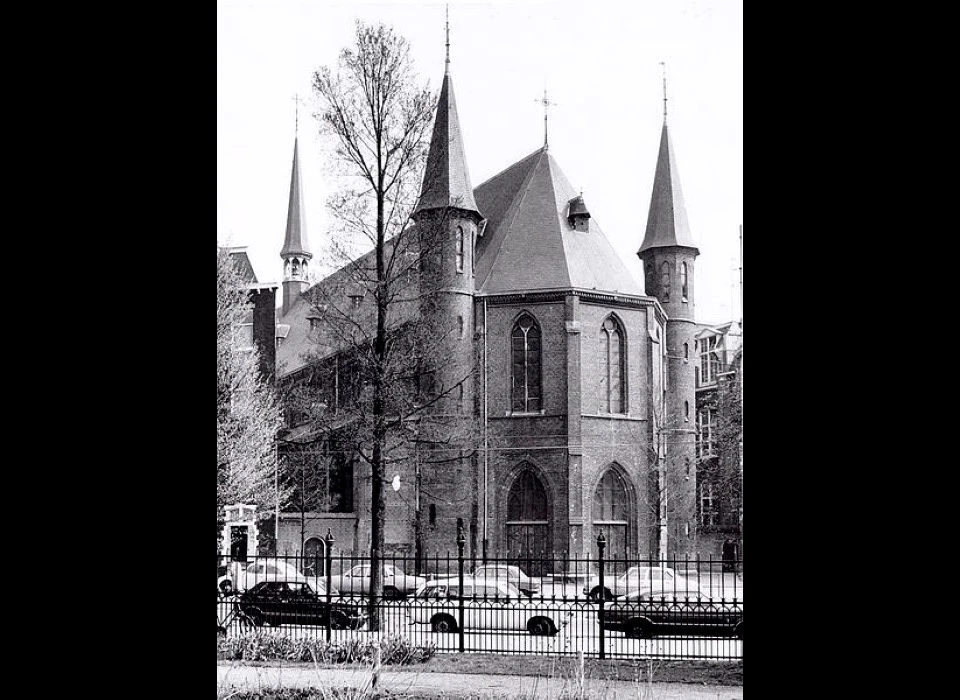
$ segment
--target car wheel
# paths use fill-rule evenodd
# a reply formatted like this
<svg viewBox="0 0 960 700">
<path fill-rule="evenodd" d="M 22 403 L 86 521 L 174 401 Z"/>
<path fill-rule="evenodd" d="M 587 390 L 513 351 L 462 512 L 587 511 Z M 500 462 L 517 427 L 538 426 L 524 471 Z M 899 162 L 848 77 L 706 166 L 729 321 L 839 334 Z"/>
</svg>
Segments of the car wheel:
<svg viewBox="0 0 960 700">
<path fill-rule="evenodd" d="M 393 601 L 402 599 L 403 597 L 402 593 L 395 587 L 389 586 L 384 588 L 383 596 L 385 600 L 389 600 Z"/>
<path fill-rule="evenodd" d="M 531 635 L 538 636 L 550 636 L 556 633 L 556 630 L 551 620 L 547 618 L 540 617 L 531 619 L 528 624 L 528 630 Z"/>
<path fill-rule="evenodd" d="M 633 621 L 628 626 L 626 632 L 627 637 L 639 639 L 648 639 L 653 637 L 651 625 L 644 621 Z"/>
<path fill-rule="evenodd" d="M 451 617 L 446 615 L 442 615 L 432 619 L 432 628 L 433 632 L 444 633 L 450 633 L 457 632 L 457 622 Z"/>
<path fill-rule="evenodd" d="M 241 623 L 241 627 L 251 627 L 258 628 L 264 626 L 264 618 L 262 614 L 259 610 L 250 610 L 245 612 L 244 618 Z"/>
<path fill-rule="evenodd" d="M 600 586 L 596 586 L 589 594 L 589 599 L 595 601 L 600 601 L 602 595 L 602 600 L 607 601 L 612 600 L 614 597 L 611 591 L 605 587 L 601 590 Z"/>
<path fill-rule="evenodd" d="M 228 580 L 223 580 L 219 586 L 222 593 L 227 594 L 231 593 L 233 589 L 232 581 Z"/>
<path fill-rule="evenodd" d="M 330 628 L 338 630 L 346 629 L 349 624 L 347 617 L 342 611 L 335 611 L 331 613 L 330 620 Z"/>
</svg>

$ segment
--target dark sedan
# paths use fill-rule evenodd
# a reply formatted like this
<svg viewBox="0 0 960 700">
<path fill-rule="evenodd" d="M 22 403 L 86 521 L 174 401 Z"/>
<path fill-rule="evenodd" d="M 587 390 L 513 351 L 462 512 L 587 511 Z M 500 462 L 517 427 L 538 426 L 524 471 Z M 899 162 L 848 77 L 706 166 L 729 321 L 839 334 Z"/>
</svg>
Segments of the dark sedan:
<svg viewBox="0 0 960 700">
<path fill-rule="evenodd" d="M 699 591 L 671 591 L 659 589 L 645 589 L 618 598 L 605 609 L 605 628 L 613 630 L 622 630 L 628 637 L 649 638 L 657 635 L 678 634 L 713 636 L 733 636 L 743 640 L 742 601 L 712 598 Z"/>
<path fill-rule="evenodd" d="M 283 624 L 329 626 L 333 629 L 357 629 L 365 623 L 366 617 L 358 606 L 344 603 L 327 603 L 325 592 L 315 592 L 308 583 L 297 581 L 281 581 L 262 581 L 239 596 L 239 607 L 255 625 L 267 624 L 278 627 Z"/>
</svg>

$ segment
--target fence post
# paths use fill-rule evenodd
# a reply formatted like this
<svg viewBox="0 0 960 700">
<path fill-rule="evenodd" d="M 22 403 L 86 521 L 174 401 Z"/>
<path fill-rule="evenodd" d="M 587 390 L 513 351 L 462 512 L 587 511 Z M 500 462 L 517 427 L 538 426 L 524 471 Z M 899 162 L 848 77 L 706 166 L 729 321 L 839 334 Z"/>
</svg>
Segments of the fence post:
<svg viewBox="0 0 960 700">
<path fill-rule="evenodd" d="M 599 581 L 600 592 L 599 593 L 599 609 L 598 613 L 599 633 L 599 657 L 601 660 L 606 658 L 605 649 L 605 591 L 604 552 L 606 544 L 606 540 L 602 530 L 602 528 L 597 538 L 598 553 Z"/>
<path fill-rule="evenodd" d="M 461 525 L 458 529 L 457 541 L 458 549 L 458 580 L 459 586 L 458 617 L 459 652 L 464 652 L 465 648 L 464 631 L 464 548 L 466 539 Z"/>
<path fill-rule="evenodd" d="M 325 538 L 325 560 L 327 609 L 328 613 L 326 631 L 326 641 L 330 643 L 332 634 L 332 549 L 334 542 L 334 537 L 329 527 L 328 532 Z"/>
</svg>

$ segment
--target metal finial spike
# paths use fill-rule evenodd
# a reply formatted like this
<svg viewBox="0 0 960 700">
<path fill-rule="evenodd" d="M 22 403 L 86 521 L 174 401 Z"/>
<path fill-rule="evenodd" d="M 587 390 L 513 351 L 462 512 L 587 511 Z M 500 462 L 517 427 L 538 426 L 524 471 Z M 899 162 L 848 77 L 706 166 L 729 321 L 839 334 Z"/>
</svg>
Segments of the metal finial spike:
<svg viewBox="0 0 960 700">
<path fill-rule="evenodd" d="M 665 62 L 660 61 L 660 65 L 662 66 L 663 98 L 664 108 L 664 120 L 666 123 L 667 117 L 667 96 L 666 77 Z"/>
<path fill-rule="evenodd" d="M 298 93 L 296 93 L 292 99 L 295 103 L 295 135 L 298 135 L 298 114 L 299 102 L 300 102 Z"/>
<path fill-rule="evenodd" d="M 446 53 L 445 70 L 445 74 L 449 74 L 450 54 L 450 36 L 449 13 L 449 2 L 446 5 Z"/>
<path fill-rule="evenodd" d="M 544 88 L 544 94 L 542 99 L 534 99 L 544 105 L 544 148 L 548 148 L 548 106 L 556 106 L 557 103 L 549 101 L 547 97 L 547 90 Z"/>
</svg>

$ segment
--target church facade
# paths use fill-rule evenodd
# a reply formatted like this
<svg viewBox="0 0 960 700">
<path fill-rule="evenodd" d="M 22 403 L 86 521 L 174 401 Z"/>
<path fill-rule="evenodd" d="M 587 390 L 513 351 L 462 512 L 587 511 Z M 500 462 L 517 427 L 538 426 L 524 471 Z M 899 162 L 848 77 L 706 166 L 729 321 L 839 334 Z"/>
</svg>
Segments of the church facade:
<svg viewBox="0 0 960 700">
<path fill-rule="evenodd" d="M 450 73 L 443 80 L 420 200 L 412 218 L 415 225 L 439 221 L 449 242 L 429 264 L 438 268 L 427 276 L 427 261 L 421 261 L 419 285 L 432 285 L 431 323 L 445 327 L 440 384 L 458 388 L 450 398 L 475 426 L 452 459 L 426 469 L 405 460 L 396 467 L 398 489 L 386 488 L 386 554 L 455 552 L 458 527 L 467 537 L 467 555 L 527 559 L 596 556 L 596 536 L 603 531 L 609 556 L 684 556 L 698 551 L 696 362 L 694 310 L 694 266 L 698 252 L 688 227 L 670 136 L 664 121 L 646 228 L 638 253 L 643 272 L 642 285 L 621 260 L 546 144 L 474 188 L 471 182 Z M 322 506 L 287 508 L 279 517 L 276 551 L 318 553 L 329 529 L 339 551 L 365 552 L 370 544 L 370 471 L 362 459 L 327 460 Z M 311 312 L 307 272 L 312 256 L 307 242 L 298 154 L 295 145 L 286 236 L 281 253 L 284 265 L 283 306 L 276 324 L 276 378 L 281 391 L 290 391 L 319 365 L 311 344 L 318 320 Z M 326 357 L 325 396 L 338 393 L 345 348 Z M 289 435 L 306 434 L 292 417 Z M 335 285 L 337 273 L 317 285 Z"/>
</svg>

